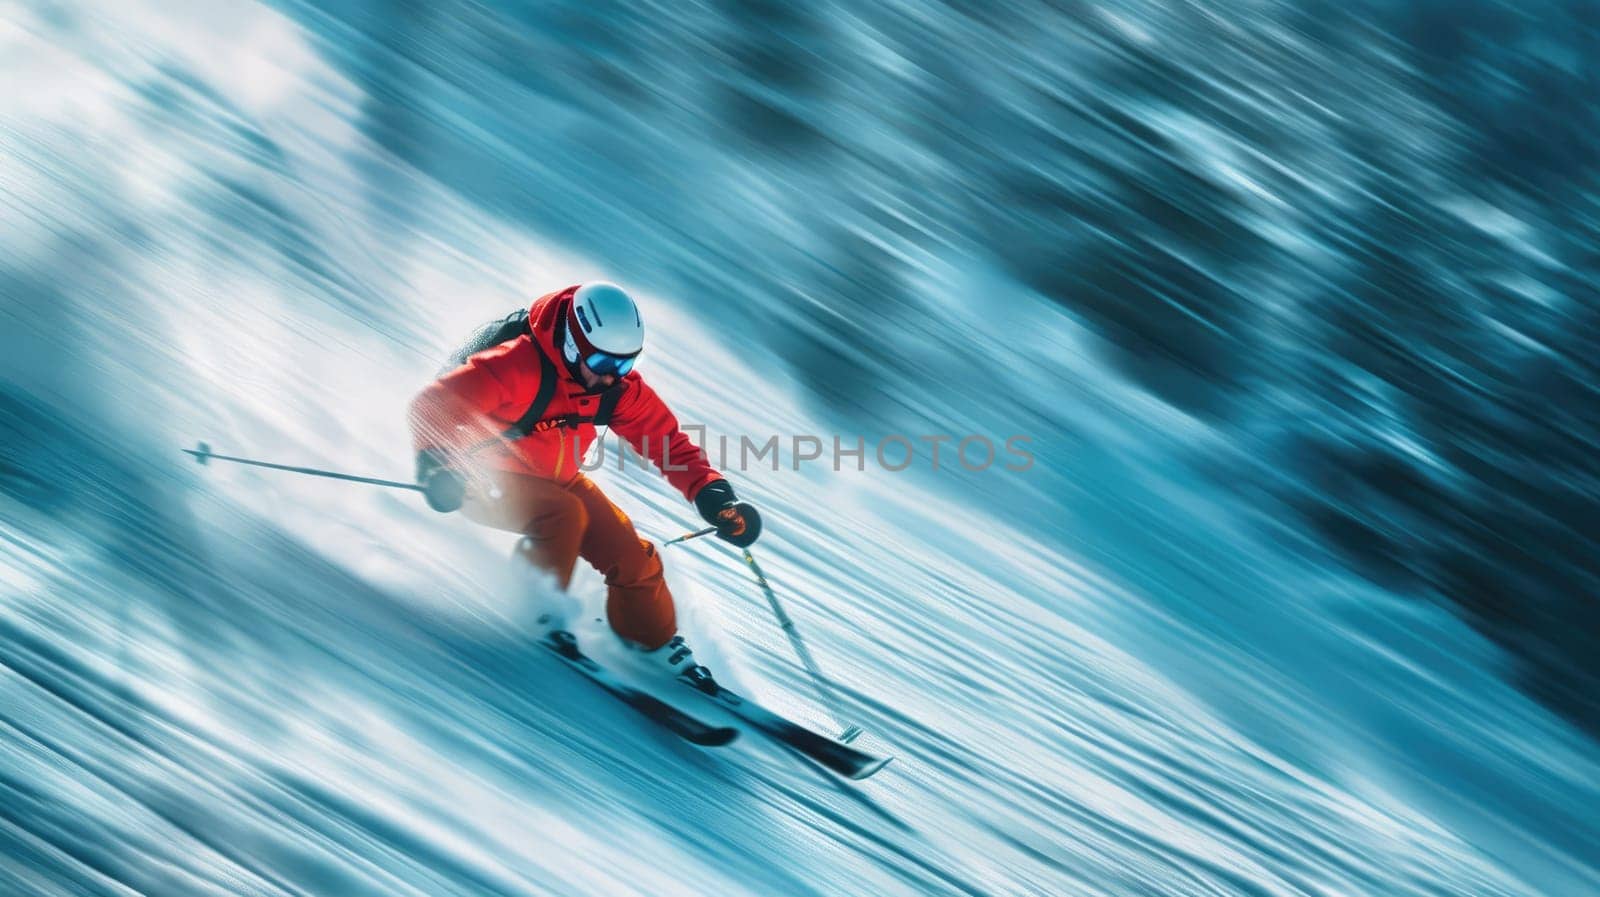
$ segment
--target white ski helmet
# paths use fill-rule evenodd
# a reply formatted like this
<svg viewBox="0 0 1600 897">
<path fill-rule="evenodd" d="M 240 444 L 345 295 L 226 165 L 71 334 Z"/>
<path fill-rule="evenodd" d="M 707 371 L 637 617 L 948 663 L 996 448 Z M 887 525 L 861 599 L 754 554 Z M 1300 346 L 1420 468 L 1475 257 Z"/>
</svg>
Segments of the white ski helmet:
<svg viewBox="0 0 1600 897">
<path fill-rule="evenodd" d="M 639 310 L 630 296 L 622 288 L 607 282 L 594 282 L 581 285 L 574 294 L 566 321 L 566 333 L 562 348 L 567 361 L 576 364 L 581 357 L 589 368 L 597 374 L 623 376 L 630 371 L 643 346 L 643 326 Z"/>
</svg>

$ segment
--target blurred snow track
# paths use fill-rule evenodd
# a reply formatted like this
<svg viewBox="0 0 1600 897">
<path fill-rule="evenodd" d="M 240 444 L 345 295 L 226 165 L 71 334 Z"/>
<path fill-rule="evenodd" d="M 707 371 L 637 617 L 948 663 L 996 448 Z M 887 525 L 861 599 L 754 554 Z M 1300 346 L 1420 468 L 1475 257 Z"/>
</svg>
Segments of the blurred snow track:
<svg viewBox="0 0 1600 897">
<path fill-rule="evenodd" d="M 1192 4 L 1098 4 L 1045 35 L 1034 12 L 1008 8 L 995 26 L 1023 35 L 1004 53 L 971 9 L 690 3 L 674 9 L 385 2 L 130 3 L 11 3 L 0 14 L 0 68 L 16 88 L 0 106 L 0 816 L 0 894 L 412 897 L 547 895 L 1174 895 L 1488 897 L 1600 893 L 1600 758 L 1593 743 L 1507 684 L 1501 653 L 1445 611 L 1387 594 L 1275 544 L 1227 491 L 1192 473 L 1197 446 L 1238 458 L 1257 448 L 1124 376 L 1080 320 L 970 249 L 952 219 L 1000 233 L 1019 258 L 1072 244 L 1068 196 L 1115 216 L 1100 186 L 1039 165 L 1064 158 L 1125 190 L 1229 250 L 1254 227 L 1295 243 L 1272 196 L 1204 221 L 1142 168 L 1122 170 L 1124 136 L 1091 153 L 1031 114 L 1079 99 L 1040 88 L 1037 75 L 1089 52 L 1251 104 L 1237 84 L 1188 81 L 1165 54 L 1193 50 L 1148 23 L 1229 19 Z M 412 496 L 221 464 L 203 471 L 170 448 L 201 438 L 305 465 L 405 479 L 411 464 L 403 407 L 456 338 L 540 292 L 600 274 L 637 288 L 652 328 L 639 368 L 683 418 L 718 436 L 818 433 L 1032 433 L 1039 463 L 1027 473 L 754 466 L 732 476 L 768 521 L 757 552 L 867 753 L 897 759 L 868 781 L 844 782 L 759 737 L 703 751 L 605 697 L 532 641 L 538 583 L 507 566 L 509 538 L 427 510 Z M 734 552 L 711 538 L 664 555 L 694 653 L 730 688 L 813 730 L 836 732 Z M 1139 163 L 1165 173 L 1190 151 L 1221 180 L 1250 166 L 1186 117 L 1152 105 L 1089 121 L 1169 148 Z M 1033 128 L 1003 169 L 978 169 L 967 136 L 934 132 L 932 156 L 897 110 L 930 106 L 941 121 L 1013 115 Z M 680 534 L 694 514 L 650 472 L 614 466 L 595 474 L 648 535 Z M 1160 345 L 1239 347 L 1196 311 Z M 572 626 L 587 655 L 620 670 L 619 649 L 587 615 Z M 1308 125 L 1303 160 L 1368 171 Z M 866 327 L 885 334 L 892 373 L 850 350 Z M 1008 216 L 1021 197 L 1063 229 L 1019 233 Z M 1204 280 L 1155 235 L 1146 249 L 1173 274 Z M 820 42 L 848 44 L 848 70 L 813 65 Z M 861 322 L 839 321 L 821 292 L 860 298 Z M 950 216 L 927 215 L 924 184 L 944 185 Z M 598 608 L 599 578 L 582 570 L 574 592 Z M 1206 198 L 1222 188 L 1184 169 L 1178 183 Z M 1370 191 L 1350 173 L 1329 202 Z M 999 67 L 964 71 L 957 46 Z M 684 97 L 735 117 L 705 122 Z M 1010 89 L 1018 107 L 981 100 Z"/>
</svg>

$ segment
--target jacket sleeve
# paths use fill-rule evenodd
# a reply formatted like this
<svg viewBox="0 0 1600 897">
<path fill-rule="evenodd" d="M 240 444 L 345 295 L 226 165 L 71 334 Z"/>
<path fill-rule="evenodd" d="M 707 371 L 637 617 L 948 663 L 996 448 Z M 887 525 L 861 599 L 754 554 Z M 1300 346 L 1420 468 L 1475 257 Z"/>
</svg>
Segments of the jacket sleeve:
<svg viewBox="0 0 1600 897">
<path fill-rule="evenodd" d="M 612 414 L 609 426 L 641 455 L 648 458 L 686 499 L 692 502 L 699 491 L 708 483 L 724 477 L 710 464 L 705 452 L 683 432 L 677 419 L 661 398 L 640 378 L 634 374 Z"/>
<path fill-rule="evenodd" d="M 471 356 L 463 365 L 445 373 L 418 393 L 409 405 L 409 418 L 415 450 L 433 449 L 454 460 L 485 443 L 498 441 L 506 425 L 493 416 L 518 400 L 537 391 L 539 375 L 536 366 L 531 370 L 522 355 L 530 347 L 525 339 L 500 345 Z"/>
</svg>

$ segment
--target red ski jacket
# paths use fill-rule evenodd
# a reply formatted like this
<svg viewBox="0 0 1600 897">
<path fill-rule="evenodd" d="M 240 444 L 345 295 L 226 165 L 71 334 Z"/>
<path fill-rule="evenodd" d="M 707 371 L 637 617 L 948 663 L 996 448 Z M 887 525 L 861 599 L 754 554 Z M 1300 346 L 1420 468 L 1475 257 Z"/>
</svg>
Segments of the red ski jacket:
<svg viewBox="0 0 1600 897">
<path fill-rule="evenodd" d="M 590 393 L 570 373 L 554 340 L 577 285 L 541 297 L 531 304 L 525 333 L 477 352 L 424 388 L 410 403 L 410 420 L 415 450 L 432 449 L 456 463 L 464 461 L 566 483 L 578 476 L 580 462 L 597 435 L 593 417 L 604 410 L 601 395 Z M 683 431 L 673 413 L 635 370 L 618 381 L 608 425 L 641 455 L 650 459 L 690 502 L 706 484 L 721 477 L 701 450 Z M 549 398 L 536 420 L 524 420 L 540 398 Z M 544 385 L 546 375 L 554 375 L 553 385 Z"/>
</svg>

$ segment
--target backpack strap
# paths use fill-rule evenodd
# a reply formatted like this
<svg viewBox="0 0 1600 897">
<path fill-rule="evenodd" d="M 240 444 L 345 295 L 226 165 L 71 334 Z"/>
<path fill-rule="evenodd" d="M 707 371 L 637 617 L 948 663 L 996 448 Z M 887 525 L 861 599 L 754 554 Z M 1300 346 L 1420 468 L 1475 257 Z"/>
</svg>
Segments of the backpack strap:
<svg viewBox="0 0 1600 897">
<path fill-rule="evenodd" d="M 540 421 L 554 396 L 558 378 L 557 371 L 554 363 L 539 345 L 537 341 L 531 341 L 539 360 L 540 368 L 540 382 L 534 399 L 522 416 L 502 433 L 504 437 L 513 440 L 524 438 L 533 432 L 548 429 L 553 425 L 563 424 Z M 556 421 L 564 420 L 558 417 Z"/>
<path fill-rule="evenodd" d="M 610 420 L 616 406 L 627 389 L 627 384 L 626 380 L 619 379 L 615 385 L 602 392 L 592 422 L 596 426 L 609 426 Z"/>
<path fill-rule="evenodd" d="M 516 424 L 504 431 L 502 435 L 513 440 L 525 437 L 533 433 L 556 428 L 576 428 L 584 424 L 591 424 L 597 427 L 608 426 L 615 407 L 625 389 L 625 384 L 620 383 L 602 393 L 595 414 L 591 416 L 568 414 L 548 418 L 538 419 L 550 401 L 550 397 L 545 395 L 542 384 L 540 394 L 524 415 Z"/>
</svg>

